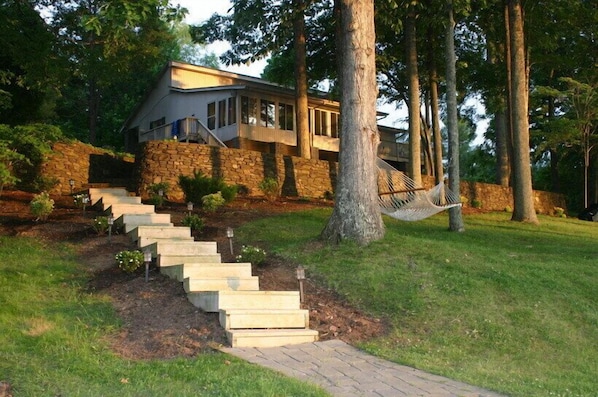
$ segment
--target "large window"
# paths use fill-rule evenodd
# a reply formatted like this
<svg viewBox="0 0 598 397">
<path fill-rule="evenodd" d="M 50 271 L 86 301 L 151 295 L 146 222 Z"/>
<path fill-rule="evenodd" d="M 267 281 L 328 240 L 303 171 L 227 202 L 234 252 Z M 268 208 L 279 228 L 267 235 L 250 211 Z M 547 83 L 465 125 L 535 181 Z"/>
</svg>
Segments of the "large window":
<svg viewBox="0 0 598 397">
<path fill-rule="evenodd" d="M 338 138 L 340 131 L 340 120 L 339 113 L 325 111 L 317 109 L 310 109 L 309 114 L 309 123 L 311 132 L 315 135 L 326 136 L 333 138 Z"/>
<path fill-rule="evenodd" d="M 150 125 L 149 128 L 152 129 L 162 126 L 165 124 L 165 117 L 161 117 L 161 118 L 156 120 L 150 121 Z"/>
<path fill-rule="evenodd" d="M 236 119 L 237 115 L 236 110 L 236 98 L 234 97 L 230 97 L 232 98 L 228 98 L 228 125 L 236 124 Z"/>
<path fill-rule="evenodd" d="M 216 123 L 216 106 L 215 102 L 212 102 L 207 104 L 207 125 L 210 130 L 211 130 L 215 129 Z"/>
<path fill-rule="evenodd" d="M 278 118 L 279 123 L 278 125 L 279 129 L 283 130 L 294 131 L 294 107 L 295 106 L 283 103 L 279 103 L 278 110 L 279 113 Z"/>
<path fill-rule="evenodd" d="M 262 127 L 275 128 L 275 103 L 264 99 L 262 99 L 260 103 L 261 104 L 260 109 L 260 124 Z"/>
<path fill-rule="evenodd" d="M 339 138 L 340 136 L 340 115 L 337 113 L 332 112 L 330 113 L 331 119 L 330 127 L 331 129 L 331 137 L 334 138 Z"/>
<path fill-rule="evenodd" d="M 226 126 L 226 118 L 227 114 L 226 107 L 226 100 L 220 100 L 218 103 L 218 127 L 220 128 Z"/>
<path fill-rule="evenodd" d="M 257 120 L 258 108 L 257 110 L 258 103 L 257 99 L 243 96 L 241 98 L 241 122 L 244 124 L 255 125 L 257 124 Z"/>
<path fill-rule="evenodd" d="M 323 111 L 316 109 L 314 111 L 314 135 L 320 135 L 324 136 L 328 135 L 328 130 L 329 132 L 328 125 L 329 125 L 328 112 Z"/>
</svg>

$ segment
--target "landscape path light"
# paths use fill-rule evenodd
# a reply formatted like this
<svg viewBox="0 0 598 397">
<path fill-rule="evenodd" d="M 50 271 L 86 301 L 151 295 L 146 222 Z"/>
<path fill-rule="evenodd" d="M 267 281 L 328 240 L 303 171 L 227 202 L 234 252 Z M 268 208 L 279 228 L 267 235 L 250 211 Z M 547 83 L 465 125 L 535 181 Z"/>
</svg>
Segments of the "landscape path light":
<svg viewBox="0 0 598 397">
<path fill-rule="evenodd" d="M 107 219 L 108 229 L 108 241 L 111 242 L 112 229 L 114 222 L 114 217 L 112 213 L 110 213 Z"/>
<path fill-rule="evenodd" d="M 86 207 L 90 200 L 88 195 L 86 194 L 84 194 L 82 198 L 83 207 L 83 211 L 85 214 Z"/>
<path fill-rule="evenodd" d="M 73 194 L 75 182 L 74 179 L 69 179 L 70 193 L 72 196 Z"/>
<path fill-rule="evenodd" d="M 193 210 L 193 206 L 194 206 L 192 202 L 188 202 L 187 205 L 187 209 L 189 213 L 189 215 L 190 217 Z"/>
<path fill-rule="evenodd" d="M 303 266 L 299 265 L 296 270 L 296 275 L 299 285 L 300 298 L 300 302 L 304 302 L 304 288 L 305 274 L 305 270 Z"/>
<path fill-rule="evenodd" d="M 145 250 L 143 254 L 144 254 L 145 274 L 145 282 L 148 282 L 149 280 L 149 265 L 152 260 L 152 252 L 148 249 L 146 250 Z"/>
<path fill-rule="evenodd" d="M 234 255 L 233 250 L 233 242 L 234 232 L 232 228 L 227 226 L 226 235 L 229 241 L 230 251 L 231 255 Z"/>
</svg>

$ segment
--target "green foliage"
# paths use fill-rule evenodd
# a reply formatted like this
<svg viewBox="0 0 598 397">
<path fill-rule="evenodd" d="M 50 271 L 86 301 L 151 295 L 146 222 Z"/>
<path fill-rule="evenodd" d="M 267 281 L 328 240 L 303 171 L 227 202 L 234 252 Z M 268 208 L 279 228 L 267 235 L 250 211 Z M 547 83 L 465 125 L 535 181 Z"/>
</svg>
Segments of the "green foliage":
<svg viewBox="0 0 598 397">
<path fill-rule="evenodd" d="M 6 140 L 0 140 L 0 198 L 4 188 L 16 184 L 19 180 L 14 174 L 13 163 L 25 161 L 25 156 L 10 148 L 10 142 Z M 0 125 L 0 129 L 7 127 Z"/>
<path fill-rule="evenodd" d="M 4 125 L 0 125 L 0 140 L 8 141 L 8 147 L 22 156 L 21 158 L 13 161 L 13 168 L 15 176 L 20 180 L 18 187 L 26 190 L 37 191 L 48 190 L 55 185 L 56 181 L 52 179 L 45 178 L 40 175 L 42 163 L 46 160 L 47 156 L 51 153 L 53 144 L 57 142 L 65 139 L 61 130 L 57 127 L 51 125 L 41 124 L 33 124 L 29 125 L 22 125 L 11 127 Z"/>
<path fill-rule="evenodd" d="M 478 199 L 472 199 L 471 204 L 472 207 L 475 208 L 482 208 L 482 201 Z"/>
<path fill-rule="evenodd" d="M 87 194 L 83 193 L 81 194 L 77 194 L 73 195 L 73 204 L 78 208 L 79 208 L 83 209 L 85 204 L 86 206 L 89 201 L 89 197 Z"/>
<path fill-rule="evenodd" d="M 227 185 L 221 178 L 212 178 L 205 176 L 199 171 L 195 170 L 192 176 L 179 175 L 179 185 L 183 191 L 186 202 L 192 202 L 195 204 L 202 204 L 202 198 L 207 195 L 220 192 L 226 203 L 233 201 L 236 196 L 237 190 L 236 186 Z"/>
<path fill-rule="evenodd" d="M 33 199 L 30 203 L 30 209 L 33 215 L 38 219 L 35 220 L 46 220 L 49 215 L 53 212 L 54 208 L 54 200 L 50 198 L 49 194 L 46 192 L 42 192 L 42 193 L 35 195 Z"/>
<path fill-rule="evenodd" d="M 92 225 L 93 230 L 99 235 L 103 235 L 107 232 L 109 227 L 108 222 L 108 218 L 105 216 L 99 216 L 95 218 L 94 219 Z"/>
<path fill-rule="evenodd" d="M 595 225 L 590 222 L 542 216 L 539 226 L 510 221 L 511 214 L 500 212 L 467 216 L 467 233 L 446 233 L 448 214 L 443 213 L 419 222 L 401 222 L 385 217 L 386 233 L 385 238 L 364 247 L 348 243 L 333 246 L 313 245 L 330 216 L 331 210 L 322 209 L 270 217 L 244 225 L 235 229 L 236 240 L 248 244 L 268 242 L 268 250 L 306 268 L 353 304 L 385 320 L 390 326 L 385 336 L 362 343 L 358 346 L 387 359 L 514 396 L 596 396 L 595 368 L 598 364 L 598 314 L 598 297 L 595 293 L 598 275 L 595 256 L 587 253 L 596 252 Z"/>
<path fill-rule="evenodd" d="M 260 265 L 264 262 L 266 258 L 266 254 L 265 250 L 261 249 L 261 248 L 249 245 L 243 245 L 240 254 L 236 256 L 236 262 L 247 262 L 251 263 L 255 265 Z"/>
<path fill-rule="evenodd" d="M 259 183 L 258 187 L 266 197 L 268 201 L 275 201 L 279 196 L 279 184 L 277 179 L 271 177 L 267 177 Z"/>
<path fill-rule="evenodd" d="M 206 211 L 210 212 L 214 212 L 226 203 L 220 191 L 215 193 L 207 195 L 202 197 L 202 208 Z"/>
<path fill-rule="evenodd" d="M 202 218 L 195 214 L 186 214 L 182 221 L 183 226 L 185 226 L 190 227 L 192 231 L 201 232 L 204 227 L 205 223 L 203 219 Z"/>
<path fill-rule="evenodd" d="M 137 250 L 130 251 L 126 250 L 118 252 L 115 256 L 116 263 L 120 269 L 128 273 L 132 273 L 141 266 L 144 262 L 144 255 L 141 251 Z"/>
<path fill-rule="evenodd" d="M 168 182 L 161 182 L 159 183 L 154 183 L 149 185 L 147 189 L 150 193 L 150 202 L 157 207 L 161 207 L 164 203 L 165 197 L 167 197 L 170 187 Z"/>
</svg>

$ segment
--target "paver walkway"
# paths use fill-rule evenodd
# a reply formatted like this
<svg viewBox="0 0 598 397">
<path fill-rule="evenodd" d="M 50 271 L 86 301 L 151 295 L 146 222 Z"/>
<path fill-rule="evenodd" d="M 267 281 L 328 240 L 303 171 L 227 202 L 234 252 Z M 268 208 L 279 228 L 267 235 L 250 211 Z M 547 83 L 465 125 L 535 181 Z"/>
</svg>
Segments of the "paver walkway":
<svg viewBox="0 0 598 397">
<path fill-rule="evenodd" d="M 276 370 L 288 376 L 319 385 L 334 396 L 341 397 L 368 396 L 423 396 L 454 397 L 458 396 L 483 397 L 505 397 L 499 394 L 412 368 L 387 361 L 365 353 L 339 340 L 328 341 L 269 348 L 223 348 L 222 351 L 256 364 Z"/>
</svg>

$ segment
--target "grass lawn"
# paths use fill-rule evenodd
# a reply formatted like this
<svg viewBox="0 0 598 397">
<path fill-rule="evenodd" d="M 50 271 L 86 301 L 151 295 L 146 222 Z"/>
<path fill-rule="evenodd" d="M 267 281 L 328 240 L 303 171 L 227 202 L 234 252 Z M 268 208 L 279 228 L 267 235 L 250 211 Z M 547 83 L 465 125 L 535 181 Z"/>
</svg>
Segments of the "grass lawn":
<svg viewBox="0 0 598 397">
<path fill-rule="evenodd" d="M 258 246 L 303 264 L 308 269 L 308 276 L 320 278 L 362 309 L 389 320 L 391 328 L 387 336 L 369 341 L 360 347 L 380 357 L 490 389 L 517 396 L 598 396 L 598 224 L 573 219 L 540 217 L 540 226 L 512 222 L 508 213 L 492 213 L 465 217 L 466 233 L 448 233 L 448 214 L 441 214 L 423 221 L 411 223 L 385 218 L 386 238 L 364 248 L 346 243 L 334 248 L 314 243 L 330 215 L 330 210 L 315 210 L 302 213 L 286 214 L 253 222 L 235 231 L 242 242 Z"/>
<path fill-rule="evenodd" d="M 0 380 L 11 384 L 15 396 L 234 396 L 324 396 L 328 394 L 316 388 L 220 353 L 201 355 L 192 359 L 133 361 L 120 358 L 109 350 L 105 336 L 118 331 L 119 324 L 110 302 L 85 292 L 86 276 L 67 246 L 47 246 L 28 238 L 0 237 Z"/>
</svg>

